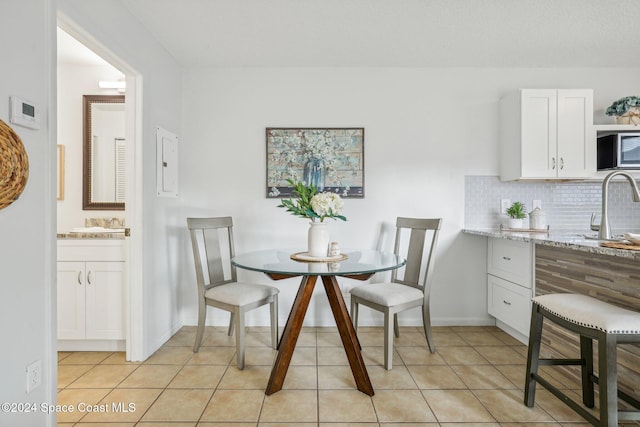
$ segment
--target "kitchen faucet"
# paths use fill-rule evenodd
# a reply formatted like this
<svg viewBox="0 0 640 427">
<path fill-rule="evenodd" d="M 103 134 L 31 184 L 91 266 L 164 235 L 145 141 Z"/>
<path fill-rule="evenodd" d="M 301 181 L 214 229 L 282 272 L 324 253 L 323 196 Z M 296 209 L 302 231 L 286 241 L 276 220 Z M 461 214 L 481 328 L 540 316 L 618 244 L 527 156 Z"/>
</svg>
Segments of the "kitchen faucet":
<svg viewBox="0 0 640 427">
<path fill-rule="evenodd" d="M 613 171 L 604 178 L 602 185 L 602 206 L 600 227 L 597 227 L 599 232 L 598 236 L 600 240 L 612 240 L 612 235 L 608 219 L 608 205 L 607 196 L 609 183 L 613 177 L 620 175 L 625 177 L 629 182 L 632 188 L 632 197 L 634 202 L 640 202 L 640 192 L 634 178 L 627 171 Z"/>
</svg>

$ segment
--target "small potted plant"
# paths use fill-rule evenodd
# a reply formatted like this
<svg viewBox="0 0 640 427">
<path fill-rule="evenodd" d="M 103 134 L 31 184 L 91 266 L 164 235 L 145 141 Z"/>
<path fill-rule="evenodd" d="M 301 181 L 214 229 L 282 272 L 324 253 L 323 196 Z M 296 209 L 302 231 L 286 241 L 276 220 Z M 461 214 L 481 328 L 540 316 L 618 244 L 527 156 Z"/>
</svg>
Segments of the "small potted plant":
<svg viewBox="0 0 640 427">
<path fill-rule="evenodd" d="M 506 211 L 506 213 L 509 218 L 508 227 L 516 229 L 519 228 L 523 228 L 523 220 L 526 216 L 526 206 L 522 203 L 516 200 Z"/>
<path fill-rule="evenodd" d="M 612 105 L 607 108 L 605 112 L 607 116 L 615 116 L 617 124 L 632 124 L 636 125 L 640 124 L 640 97 L 636 96 L 626 96 L 612 103 Z"/>
</svg>

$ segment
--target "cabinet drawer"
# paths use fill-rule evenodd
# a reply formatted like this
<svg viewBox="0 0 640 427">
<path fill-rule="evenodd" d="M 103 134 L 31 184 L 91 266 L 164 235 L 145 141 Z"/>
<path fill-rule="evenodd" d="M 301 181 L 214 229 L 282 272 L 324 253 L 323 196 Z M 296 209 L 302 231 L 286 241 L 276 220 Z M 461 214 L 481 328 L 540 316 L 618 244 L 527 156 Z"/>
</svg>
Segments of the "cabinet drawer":
<svg viewBox="0 0 640 427">
<path fill-rule="evenodd" d="M 500 277 L 528 288 L 532 288 L 532 243 L 498 238 L 488 238 L 488 259 L 487 273 Z"/>
<path fill-rule="evenodd" d="M 529 335 L 531 308 L 531 289 L 525 288 L 489 274 L 488 277 L 488 313 L 505 323 L 526 336 Z"/>
</svg>

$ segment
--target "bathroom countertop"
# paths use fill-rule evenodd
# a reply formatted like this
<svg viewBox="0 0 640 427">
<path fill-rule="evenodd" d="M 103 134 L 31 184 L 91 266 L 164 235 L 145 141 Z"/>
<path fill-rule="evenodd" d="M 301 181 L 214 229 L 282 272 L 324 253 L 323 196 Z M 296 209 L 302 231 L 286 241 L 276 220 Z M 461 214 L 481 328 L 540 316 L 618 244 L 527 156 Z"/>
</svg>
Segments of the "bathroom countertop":
<svg viewBox="0 0 640 427">
<path fill-rule="evenodd" d="M 570 249 L 597 254 L 615 256 L 633 259 L 640 261 L 640 250 L 635 250 L 619 249 L 601 246 L 599 240 L 586 238 L 584 234 L 593 234 L 591 233 L 563 232 L 564 231 L 551 231 L 547 233 L 527 232 L 516 232 L 506 231 L 495 229 L 463 229 L 462 232 L 468 234 L 489 237 L 532 242 L 536 244 Z"/>
</svg>

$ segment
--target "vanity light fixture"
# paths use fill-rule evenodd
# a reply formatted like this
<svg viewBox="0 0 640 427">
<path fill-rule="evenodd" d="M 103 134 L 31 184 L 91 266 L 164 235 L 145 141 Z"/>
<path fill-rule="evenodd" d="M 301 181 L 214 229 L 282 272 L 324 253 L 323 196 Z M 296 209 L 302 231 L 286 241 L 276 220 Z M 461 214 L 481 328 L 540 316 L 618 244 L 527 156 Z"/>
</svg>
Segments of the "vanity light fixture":
<svg viewBox="0 0 640 427">
<path fill-rule="evenodd" d="M 126 86 L 126 82 L 124 81 L 99 81 L 98 84 L 99 88 L 104 89 L 117 89 L 119 93 L 120 92 L 125 92 Z"/>
</svg>

